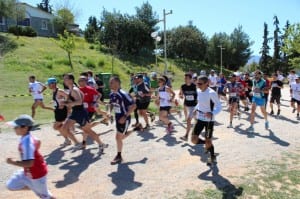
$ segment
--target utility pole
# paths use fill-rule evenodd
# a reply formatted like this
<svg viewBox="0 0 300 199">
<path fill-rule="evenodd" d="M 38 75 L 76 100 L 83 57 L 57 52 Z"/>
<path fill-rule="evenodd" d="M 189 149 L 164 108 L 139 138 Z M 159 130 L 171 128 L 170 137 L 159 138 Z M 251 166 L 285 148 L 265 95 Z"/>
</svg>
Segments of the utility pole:
<svg viewBox="0 0 300 199">
<path fill-rule="evenodd" d="M 225 48 L 222 47 L 222 45 L 217 46 L 220 48 L 220 72 L 222 73 L 223 68 L 222 63 L 222 52 Z"/>
<path fill-rule="evenodd" d="M 172 10 L 170 10 L 167 14 L 164 8 L 163 10 L 163 15 L 164 31 L 164 58 L 165 64 L 164 73 L 166 76 L 167 70 L 167 45 L 166 30 L 166 15 L 172 14 Z"/>
</svg>

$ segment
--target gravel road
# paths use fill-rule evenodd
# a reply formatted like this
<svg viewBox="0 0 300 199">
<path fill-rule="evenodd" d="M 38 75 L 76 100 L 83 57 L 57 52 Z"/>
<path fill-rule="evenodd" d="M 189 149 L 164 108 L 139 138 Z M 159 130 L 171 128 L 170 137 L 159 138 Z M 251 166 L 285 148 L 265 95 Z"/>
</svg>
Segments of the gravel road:
<svg viewBox="0 0 300 199">
<path fill-rule="evenodd" d="M 229 114 L 226 110 L 225 103 L 223 103 L 223 111 L 218 115 L 214 133 L 215 150 L 218 154 L 217 161 L 218 175 L 214 177 L 204 176 L 205 172 L 209 169 L 206 164 L 203 146 L 195 146 L 190 142 L 185 142 L 178 139 L 185 133 L 183 119 L 176 115 L 172 118 L 175 128 L 175 132 L 171 134 L 165 134 L 165 128 L 158 123 L 154 122 L 149 132 L 135 132 L 125 140 L 123 155 L 124 163 L 117 165 L 109 165 L 116 153 L 115 134 L 114 126 L 101 125 L 93 128 L 109 146 L 101 157 L 97 156 L 97 145 L 91 142 L 85 151 L 72 151 L 71 147 L 62 148 L 58 146 L 64 141 L 52 128 L 50 124 L 43 124 L 31 133 L 42 140 L 41 150 L 49 166 L 48 183 L 51 192 L 58 198 L 68 199 L 72 198 L 76 199 L 87 198 L 170 198 L 176 196 L 181 198 L 187 189 L 193 189 L 199 191 L 209 188 L 221 188 L 227 185 L 236 183 L 238 178 L 247 172 L 251 166 L 255 166 L 255 162 L 261 160 L 276 159 L 280 157 L 282 152 L 295 151 L 300 144 L 299 133 L 299 122 L 289 106 L 289 96 L 287 87 L 283 91 L 282 108 L 282 115 L 278 118 L 270 117 L 270 130 L 264 130 L 264 122 L 259 111 L 256 117 L 255 132 L 249 135 L 245 130 L 249 125 L 249 113 L 243 113 L 240 120 L 236 117 L 233 122 L 234 129 L 227 129 Z M 18 158 L 17 146 L 19 138 L 12 132 L 0 133 L 0 152 L 2 153 L 0 161 L 0 198 L 36 198 L 31 191 L 24 191 L 12 192 L 5 189 L 5 182 L 17 168 L 5 163 L 6 156 Z M 81 139 L 79 131 L 76 136 Z"/>
</svg>

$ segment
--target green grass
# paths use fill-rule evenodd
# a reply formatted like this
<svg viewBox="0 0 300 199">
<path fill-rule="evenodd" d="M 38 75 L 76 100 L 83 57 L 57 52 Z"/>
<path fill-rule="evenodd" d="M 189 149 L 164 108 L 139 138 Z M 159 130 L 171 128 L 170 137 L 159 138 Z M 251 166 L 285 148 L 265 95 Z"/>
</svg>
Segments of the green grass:
<svg viewBox="0 0 300 199">
<path fill-rule="evenodd" d="M 210 199 L 239 198 L 243 199 L 249 198 L 272 199 L 291 199 L 300 198 L 300 148 L 293 153 L 283 153 L 281 158 L 275 160 L 265 161 L 260 161 L 253 165 L 252 169 L 248 171 L 248 173 L 239 179 L 239 183 L 236 183 L 236 185 L 226 185 L 223 187 L 216 187 L 216 189 L 207 189 L 202 192 L 200 192 L 193 190 L 187 190 L 185 196 L 182 198 L 191 199 Z"/>
<path fill-rule="evenodd" d="M 88 43 L 82 38 L 76 38 L 76 48 L 72 55 L 72 61 L 74 68 L 73 72 L 69 66 L 67 55 L 51 38 L 37 37 L 33 38 L 27 37 L 16 37 L 10 34 L 6 34 L 0 33 L 0 36 L 6 36 L 18 46 L 7 51 L 0 59 L 0 78 L 1 82 L 0 97 L 0 114 L 4 115 L 8 121 L 14 118 L 19 114 L 24 113 L 31 114 L 31 106 L 33 102 L 32 97 L 17 97 L 3 98 L 2 96 L 8 95 L 9 96 L 13 95 L 28 94 L 28 76 L 35 75 L 40 82 L 46 82 L 47 78 L 54 76 L 58 78 L 60 87 L 62 82 L 62 73 L 72 72 L 77 78 L 80 73 L 89 69 L 93 71 L 97 74 L 104 72 L 112 73 L 112 61 L 113 63 L 113 73 L 119 75 L 122 81 L 122 87 L 128 91 L 129 85 L 129 73 L 158 71 L 162 72 L 164 68 L 163 60 L 159 60 L 159 67 L 156 69 L 154 57 L 147 58 L 128 56 L 124 58 L 120 56 L 113 57 L 109 54 L 106 54 L 99 51 L 97 45 L 92 45 Z M 179 69 L 170 60 L 170 65 L 169 69 L 175 73 L 173 84 L 175 88 L 179 88 L 183 81 L 183 72 Z M 51 112 L 37 108 L 36 119 L 40 122 L 48 122 L 52 120 L 53 116 Z M 45 103 L 47 104 L 51 101 L 50 96 L 45 96 Z M 46 90 L 45 93 L 50 95 L 50 91 Z M 154 105 L 151 109 L 156 110 Z"/>
</svg>

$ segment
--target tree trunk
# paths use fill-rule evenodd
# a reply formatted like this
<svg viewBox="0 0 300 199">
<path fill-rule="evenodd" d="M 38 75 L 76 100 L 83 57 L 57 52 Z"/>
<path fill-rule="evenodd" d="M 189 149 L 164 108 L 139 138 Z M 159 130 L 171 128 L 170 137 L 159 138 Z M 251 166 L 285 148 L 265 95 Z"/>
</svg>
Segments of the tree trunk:
<svg viewBox="0 0 300 199">
<path fill-rule="evenodd" d="M 71 57 L 71 53 L 68 52 L 68 57 L 70 66 L 73 71 L 73 67 Z"/>
</svg>

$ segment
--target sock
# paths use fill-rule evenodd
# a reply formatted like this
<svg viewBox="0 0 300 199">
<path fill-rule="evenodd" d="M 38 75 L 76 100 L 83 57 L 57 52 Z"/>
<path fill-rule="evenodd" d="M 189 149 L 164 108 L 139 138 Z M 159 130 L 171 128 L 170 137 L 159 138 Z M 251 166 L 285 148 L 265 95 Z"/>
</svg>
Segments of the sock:
<svg viewBox="0 0 300 199">
<path fill-rule="evenodd" d="M 82 142 L 82 145 L 85 145 L 86 143 L 86 141 L 84 139 Z"/>
<path fill-rule="evenodd" d="M 121 152 L 118 152 L 117 155 L 117 157 L 121 157 Z"/>
</svg>

